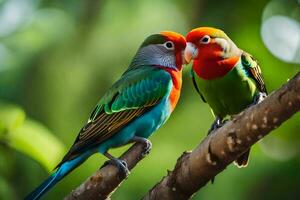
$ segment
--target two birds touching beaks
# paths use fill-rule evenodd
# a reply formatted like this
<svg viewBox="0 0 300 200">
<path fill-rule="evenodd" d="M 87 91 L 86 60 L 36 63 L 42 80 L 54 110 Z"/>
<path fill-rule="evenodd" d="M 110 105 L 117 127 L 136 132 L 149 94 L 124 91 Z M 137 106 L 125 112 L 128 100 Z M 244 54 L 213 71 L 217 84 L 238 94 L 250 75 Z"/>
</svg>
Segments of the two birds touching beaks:
<svg viewBox="0 0 300 200">
<path fill-rule="evenodd" d="M 208 133 L 210 133 L 224 124 L 226 116 L 231 116 L 240 112 L 246 108 L 263 100 L 267 93 L 258 63 L 251 55 L 238 48 L 224 32 L 216 28 L 202 27 L 194 29 L 188 33 L 186 37 L 174 32 L 163 32 L 149 36 L 141 45 L 126 71 L 122 75 L 107 91 L 102 97 L 93 111 L 88 121 L 80 131 L 74 143 L 62 160 L 57 166 L 55 171 L 37 188 L 24 199 L 31 200 L 37 200 L 74 169 L 84 162 L 88 157 L 97 152 L 101 153 L 109 159 L 108 163 L 113 164 L 119 168 L 121 174 L 125 177 L 129 174 L 126 162 L 118 159 L 107 153 L 109 149 L 132 143 L 139 142 L 144 144 L 144 155 L 151 150 L 151 143 L 147 138 L 165 123 L 175 108 L 180 96 L 182 81 L 182 71 L 183 65 L 193 61 L 191 75 L 193 83 L 202 100 L 210 106 L 215 119 Z M 238 166 L 247 166 L 250 148 L 235 161 Z"/>
</svg>

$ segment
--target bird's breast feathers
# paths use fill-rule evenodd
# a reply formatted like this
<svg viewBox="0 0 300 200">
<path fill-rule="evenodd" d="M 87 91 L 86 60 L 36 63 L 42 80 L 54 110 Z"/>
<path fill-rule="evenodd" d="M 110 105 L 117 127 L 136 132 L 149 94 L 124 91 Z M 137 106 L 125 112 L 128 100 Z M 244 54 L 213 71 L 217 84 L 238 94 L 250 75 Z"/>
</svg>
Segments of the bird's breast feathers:
<svg viewBox="0 0 300 200">
<path fill-rule="evenodd" d="M 169 100 L 171 107 L 171 113 L 174 110 L 178 102 L 180 96 L 182 83 L 182 70 L 178 70 L 178 71 L 172 69 L 166 68 L 163 69 L 168 72 L 170 75 L 172 79 L 172 87 L 169 96 Z"/>
<path fill-rule="evenodd" d="M 200 78 L 207 80 L 211 80 L 223 77 L 229 73 L 236 65 L 240 59 L 240 57 L 232 57 L 227 59 L 221 60 L 208 60 L 206 61 L 194 60 L 193 67 L 193 69 Z"/>
</svg>

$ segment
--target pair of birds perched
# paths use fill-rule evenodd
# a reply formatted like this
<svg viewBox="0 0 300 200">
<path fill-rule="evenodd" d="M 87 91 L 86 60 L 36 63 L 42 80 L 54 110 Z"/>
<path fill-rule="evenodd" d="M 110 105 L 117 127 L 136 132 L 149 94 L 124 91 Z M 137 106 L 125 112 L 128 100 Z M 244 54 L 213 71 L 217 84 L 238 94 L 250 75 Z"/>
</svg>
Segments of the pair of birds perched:
<svg viewBox="0 0 300 200">
<path fill-rule="evenodd" d="M 145 155 L 151 150 L 151 143 L 147 138 L 165 123 L 176 106 L 179 99 L 182 82 L 182 65 L 188 64 L 193 58 L 192 79 L 196 89 L 203 101 L 208 103 L 216 118 L 208 133 L 223 125 L 225 116 L 236 114 L 252 104 L 259 102 L 266 94 L 266 90 L 258 63 L 247 53 L 239 49 L 224 32 L 218 29 L 207 27 L 201 27 L 190 31 L 186 37 L 174 32 L 163 32 L 147 37 L 138 50 L 127 70 L 123 74 L 102 97 L 94 110 L 85 126 L 80 131 L 74 143 L 68 152 L 57 166 L 55 172 L 37 188 L 24 199 L 31 200 L 37 200 L 59 181 L 93 154 L 98 152 L 109 158 L 109 163 L 116 165 L 125 177 L 129 172 L 125 162 L 114 157 L 108 153 L 109 149 L 130 143 L 139 142 L 144 144 Z M 235 161 L 240 166 L 247 166 L 249 150 Z"/>
</svg>

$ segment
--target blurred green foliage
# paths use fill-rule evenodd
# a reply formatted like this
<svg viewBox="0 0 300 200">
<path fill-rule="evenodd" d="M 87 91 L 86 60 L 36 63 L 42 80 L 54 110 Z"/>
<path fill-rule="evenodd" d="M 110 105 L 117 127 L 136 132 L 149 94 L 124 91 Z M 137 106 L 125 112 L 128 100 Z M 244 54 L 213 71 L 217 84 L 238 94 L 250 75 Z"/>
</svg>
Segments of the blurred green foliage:
<svg viewBox="0 0 300 200">
<path fill-rule="evenodd" d="M 30 119 L 25 119 L 25 115 L 24 111 L 17 107 L 9 104 L 0 103 L 0 140 L 3 144 L 28 156 L 40 163 L 44 168 L 50 172 L 53 168 L 53 163 L 59 162 L 65 151 L 63 144 L 46 128 L 42 125 Z M 45 149 L 49 150 L 45 154 Z"/>
<path fill-rule="evenodd" d="M 77 1 L 65 0 L 0 0 L 0 101 L 9 103 L 0 105 L 0 199 L 20 199 L 45 179 L 48 170 L 53 168 L 66 150 L 64 146 L 70 146 L 100 97 L 105 91 L 123 72 L 140 44 L 147 35 L 164 30 L 171 30 L 184 34 L 191 29 L 200 26 L 214 26 L 224 29 L 238 46 L 254 55 L 260 62 L 269 92 L 278 88 L 299 71 L 299 65 L 286 63 L 273 56 L 264 45 L 261 37 L 262 13 L 270 0 L 221 1 L 217 0 L 169 0 L 163 1 L 117 0 L 111 1 L 81 0 Z M 233 200 L 248 199 L 300 199 L 300 170 L 300 141 L 299 137 L 300 123 L 300 114 L 298 113 L 253 148 L 249 165 L 246 169 L 237 169 L 233 165 L 217 176 L 214 184 L 209 184 L 194 196 L 193 199 L 229 199 Z M 132 172 L 130 176 L 115 193 L 111 198 L 125 200 L 138 199 L 144 194 L 171 169 L 183 151 L 193 149 L 205 136 L 213 118 L 207 105 L 203 103 L 195 91 L 189 78 L 190 65 L 185 68 L 182 96 L 178 106 L 168 122 L 150 138 L 153 144 L 152 152 Z M 61 199 L 96 170 L 106 160 L 100 155 L 95 155 L 69 175 L 47 194 L 46 199 Z M 12 136 L 16 139 L 9 143 L 3 131 L 17 126 Z M 128 146 L 112 150 L 112 154 L 117 156 L 126 150 Z M 296 7 L 294 12 L 299 12 L 299 2 Z M 34 157 L 35 161 L 26 155 Z"/>
</svg>

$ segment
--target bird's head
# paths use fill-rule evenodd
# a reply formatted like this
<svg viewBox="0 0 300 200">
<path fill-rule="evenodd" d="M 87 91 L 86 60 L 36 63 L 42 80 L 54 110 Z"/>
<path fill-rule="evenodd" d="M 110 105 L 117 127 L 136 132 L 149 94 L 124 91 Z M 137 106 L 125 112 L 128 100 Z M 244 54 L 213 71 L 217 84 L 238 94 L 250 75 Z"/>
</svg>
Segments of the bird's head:
<svg viewBox="0 0 300 200">
<path fill-rule="evenodd" d="M 217 61 L 229 58 L 234 56 L 238 57 L 241 55 L 241 51 L 231 40 L 222 30 L 210 27 L 202 27 L 191 30 L 186 36 L 187 46 L 185 53 L 185 58 L 189 63 L 192 59 L 201 61 L 203 62 L 213 60 Z"/>
<path fill-rule="evenodd" d="M 186 37 L 187 45 L 185 52 L 185 61 L 190 62 L 193 58 L 193 69 L 199 77 L 210 80 L 215 79 L 221 77 L 225 75 L 234 68 L 239 60 L 242 52 L 231 40 L 223 31 L 215 28 L 207 27 L 202 27 L 194 29 L 188 33 Z"/>
<path fill-rule="evenodd" d="M 175 70 L 181 70 L 184 63 L 185 65 L 184 52 L 186 46 L 186 42 L 185 37 L 177 33 L 169 31 L 165 31 L 159 33 L 148 36 L 144 41 L 137 52 L 130 66 L 135 67 L 146 65 L 151 65 L 163 67 Z"/>
</svg>

